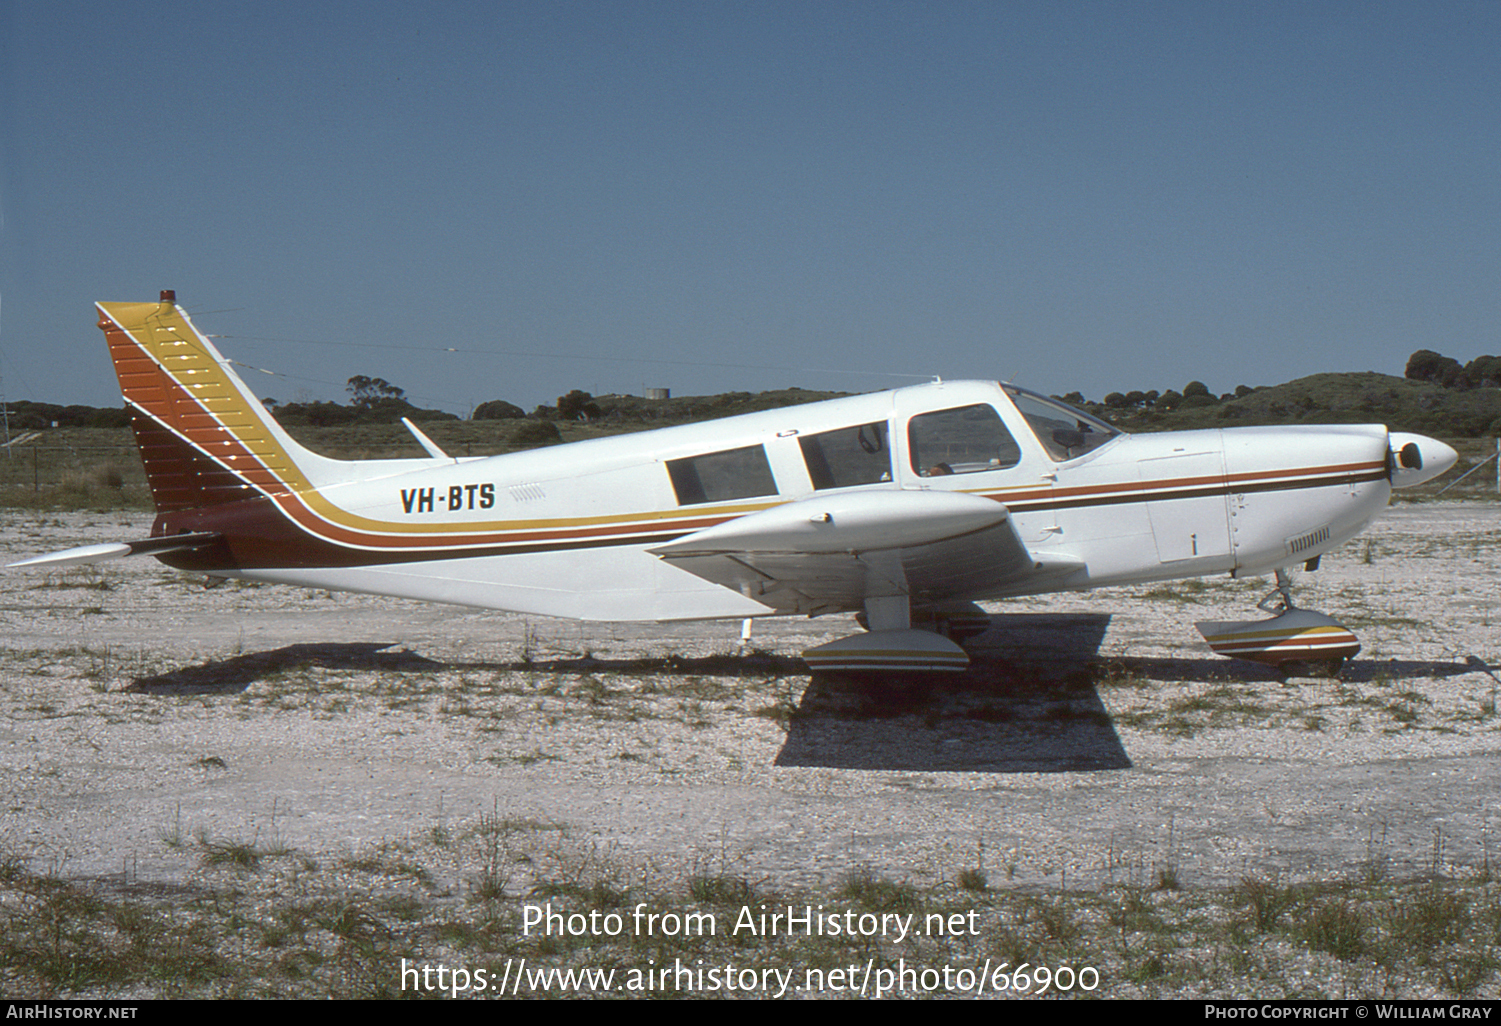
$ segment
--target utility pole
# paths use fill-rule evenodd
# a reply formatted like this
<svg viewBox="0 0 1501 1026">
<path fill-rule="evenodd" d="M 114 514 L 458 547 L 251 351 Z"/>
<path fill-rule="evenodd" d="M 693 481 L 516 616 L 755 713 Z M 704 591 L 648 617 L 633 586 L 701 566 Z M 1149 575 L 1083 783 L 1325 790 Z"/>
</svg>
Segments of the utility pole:
<svg viewBox="0 0 1501 1026">
<path fill-rule="evenodd" d="M 6 403 L 3 382 L 3 368 L 0 368 L 0 420 L 3 420 L 6 450 L 10 459 L 14 460 L 14 453 L 10 444 L 11 440 L 8 425 L 8 404 Z"/>
<path fill-rule="evenodd" d="M 11 444 L 11 439 L 8 424 L 8 405 L 6 401 L 3 382 L 3 373 L 0 373 L 0 421 L 3 421 L 5 440 L 4 444 L 10 459 L 14 460 L 14 453 Z"/>
</svg>

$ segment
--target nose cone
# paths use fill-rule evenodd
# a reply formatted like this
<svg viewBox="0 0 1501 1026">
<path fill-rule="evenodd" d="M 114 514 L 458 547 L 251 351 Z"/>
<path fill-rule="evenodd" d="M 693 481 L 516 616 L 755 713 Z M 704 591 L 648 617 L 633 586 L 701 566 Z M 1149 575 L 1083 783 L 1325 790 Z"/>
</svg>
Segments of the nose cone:
<svg viewBox="0 0 1501 1026">
<path fill-rule="evenodd" d="M 1389 434 L 1389 462 L 1392 486 L 1396 488 L 1410 487 L 1436 478 L 1451 468 L 1459 456 L 1452 447 L 1438 440 L 1417 434 L 1393 432 Z"/>
</svg>

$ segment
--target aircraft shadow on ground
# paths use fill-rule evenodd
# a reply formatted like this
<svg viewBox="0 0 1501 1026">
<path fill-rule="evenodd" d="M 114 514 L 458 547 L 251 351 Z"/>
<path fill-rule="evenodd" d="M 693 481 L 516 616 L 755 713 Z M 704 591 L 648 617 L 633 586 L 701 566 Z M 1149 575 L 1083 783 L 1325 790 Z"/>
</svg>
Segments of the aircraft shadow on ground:
<svg viewBox="0 0 1501 1026">
<path fill-rule="evenodd" d="M 965 673 L 882 679 L 814 674 L 789 719 L 788 736 L 776 760 L 777 765 L 841 768 L 1030 772 L 1122 768 L 1130 765 L 1095 689 L 1091 667 L 1110 619 L 1101 614 L 997 616 L 994 627 L 972 642 L 973 666 Z M 235 694 L 258 682 L 302 669 L 390 672 L 477 670 L 571 674 L 662 673 L 730 678 L 808 677 L 807 666 L 798 658 L 760 652 L 692 658 L 677 656 L 629 659 L 565 658 L 511 662 L 442 662 L 384 643 L 311 643 L 240 655 L 136 679 L 125 691 L 156 695 Z"/>
<path fill-rule="evenodd" d="M 241 692 L 257 681 L 294 670 L 309 667 L 342 670 L 367 670 L 397 672 L 446 670 L 445 665 L 388 643 L 304 643 L 267 651 L 251 653 L 182 668 L 153 676 L 137 678 L 122 690 L 133 693 L 169 695 L 176 694 L 229 694 Z"/>
<path fill-rule="evenodd" d="M 1005 614 L 992 617 L 990 630 L 967 644 L 973 660 L 969 672 L 876 682 L 838 674 L 815 674 L 790 722 L 788 738 L 776 761 L 777 765 L 831 768 L 1016 773 L 1070 772 L 1128 768 L 1132 765 L 1097 688 L 1097 682 L 1143 680 L 1158 684 L 1199 684 L 1218 681 L 1277 682 L 1282 676 L 1271 666 L 1219 657 L 1101 657 L 1098 651 L 1111 617 L 1105 614 Z M 1350 660 L 1338 681 L 1355 684 L 1410 678 L 1446 678 L 1485 669 L 1476 663 L 1396 660 Z M 1307 677 L 1284 681 L 1288 687 L 1331 687 L 1339 682 Z"/>
<path fill-rule="evenodd" d="M 966 643 L 973 662 L 964 674 L 902 675 L 883 680 L 837 673 L 816 673 L 790 720 L 787 739 L 775 762 L 781 766 L 920 771 L 993 772 L 1064 772 L 1127 768 L 1132 766 L 1094 684 L 1099 647 L 1110 622 L 1109 614 L 1016 614 L 992 617 L 990 630 Z"/>
<path fill-rule="evenodd" d="M 646 674 L 668 674 L 715 677 L 774 677 L 807 676 L 808 668 L 801 658 L 757 651 L 740 654 L 720 654 L 701 657 L 661 656 L 620 659 L 604 659 L 588 656 L 489 664 L 466 664 L 463 668 L 523 672 L 596 674 L 601 673 Z"/>
<path fill-rule="evenodd" d="M 985 633 L 967 642 L 973 665 L 963 674 L 895 675 L 885 679 L 833 673 L 814 674 L 788 719 L 788 734 L 774 764 L 787 767 L 1008 773 L 1063 772 L 1130 768 L 1131 764 L 1096 685 L 1116 674 L 1170 684 L 1228 680 L 1271 681 L 1279 676 L 1271 667 L 1213 657 L 1100 657 L 1099 650 L 1110 621 L 1108 613 L 999 614 Z M 727 678 L 795 678 L 809 675 L 802 659 L 760 652 L 692 658 L 676 656 L 602 660 L 590 656 L 507 662 L 442 662 L 387 643 L 309 643 L 236 656 L 137 679 L 123 690 L 152 695 L 235 694 L 257 682 L 303 668 L 403 673 L 472 670 L 569 674 L 658 673 Z M 1445 678 L 1483 670 L 1477 663 L 1392 660 L 1351 660 L 1339 677 L 1348 684 L 1411 678 Z M 1334 682 L 1299 677 L 1288 686 L 1328 686 Z"/>
<path fill-rule="evenodd" d="M 1352 684 L 1420 678 L 1441 679 L 1476 672 L 1477 668 L 1461 662 L 1442 662 L 1427 660 L 1348 660 L 1335 677 L 1299 676 L 1286 677 L 1270 666 L 1246 660 L 1207 656 L 1202 658 L 1164 657 L 1120 657 L 1109 660 L 1104 670 L 1123 675 L 1144 677 L 1154 681 L 1168 683 L 1203 683 L 1213 681 L 1282 682 L 1289 686 L 1318 686 L 1342 682 Z"/>
<path fill-rule="evenodd" d="M 453 670 L 560 674 L 655 673 L 726 677 L 776 677 L 807 676 L 807 667 L 800 658 L 757 652 L 740 655 L 717 655 L 695 658 L 674 656 L 627 659 L 598 659 L 589 656 L 507 662 L 447 662 L 430 659 L 390 642 L 368 643 L 305 643 L 208 662 L 136 679 L 121 690 L 133 693 L 156 694 L 229 694 L 241 692 L 255 682 L 304 668 L 352 671 L 402 672 L 437 672 Z"/>
</svg>

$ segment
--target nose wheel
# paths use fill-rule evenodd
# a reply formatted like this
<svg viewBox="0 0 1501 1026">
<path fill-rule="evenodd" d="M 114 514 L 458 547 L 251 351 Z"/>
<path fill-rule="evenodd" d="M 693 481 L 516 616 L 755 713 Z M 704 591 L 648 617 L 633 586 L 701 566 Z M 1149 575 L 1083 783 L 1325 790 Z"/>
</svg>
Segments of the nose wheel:
<svg viewBox="0 0 1501 1026">
<path fill-rule="evenodd" d="M 1291 581 L 1285 570 L 1277 569 L 1276 587 L 1258 602 L 1258 608 L 1273 615 L 1270 619 L 1255 621 L 1201 621 L 1195 625 L 1213 651 L 1221 655 L 1253 661 L 1274 667 L 1284 678 L 1292 676 L 1332 677 L 1338 674 L 1345 661 L 1359 652 L 1361 646 L 1355 635 L 1331 617 L 1294 606 L 1291 595 Z"/>
</svg>

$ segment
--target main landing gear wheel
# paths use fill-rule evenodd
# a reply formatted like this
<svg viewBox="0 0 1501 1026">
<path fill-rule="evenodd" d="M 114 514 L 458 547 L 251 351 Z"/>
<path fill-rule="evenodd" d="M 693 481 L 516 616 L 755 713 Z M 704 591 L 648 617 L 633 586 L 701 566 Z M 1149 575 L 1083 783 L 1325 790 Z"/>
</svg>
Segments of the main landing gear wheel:
<svg viewBox="0 0 1501 1026">
<path fill-rule="evenodd" d="M 857 622 L 867 633 L 839 639 L 804 651 L 803 658 L 811 670 L 869 674 L 916 673 L 962 673 L 969 667 L 969 656 L 955 641 L 934 630 L 920 629 L 916 624 L 907 597 L 900 595 L 867 599 L 863 610 L 856 615 Z"/>
<path fill-rule="evenodd" d="M 1341 624 L 1324 614 L 1294 607 L 1291 596 L 1291 582 L 1285 571 L 1276 570 L 1276 587 L 1258 603 L 1258 608 L 1273 615 L 1271 619 L 1258 621 L 1202 621 L 1195 625 L 1216 654 L 1258 662 L 1275 668 L 1283 679 L 1293 676 L 1334 677 L 1340 672 L 1346 660 L 1359 652 L 1361 646 L 1356 636 Z"/>
<path fill-rule="evenodd" d="M 896 672 L 919 673 L 946 672 L 962 672 L 968 668 L 970 658 L 958 644 L 934 632 L 917 629 L 879 630 L 840 639 L 803 651 L 803 659 L 812 670 L 886 674 Z"/>
</svg>

